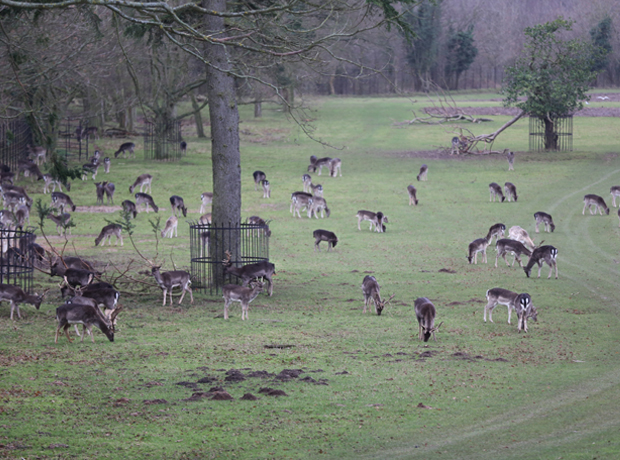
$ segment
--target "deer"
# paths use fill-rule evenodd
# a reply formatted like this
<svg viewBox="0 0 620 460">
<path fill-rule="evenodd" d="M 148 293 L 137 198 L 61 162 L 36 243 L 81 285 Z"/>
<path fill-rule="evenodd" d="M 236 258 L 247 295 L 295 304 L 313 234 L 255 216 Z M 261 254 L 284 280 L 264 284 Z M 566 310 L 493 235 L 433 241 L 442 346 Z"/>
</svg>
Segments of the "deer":
<svg viewBox="0 0 620 460">
<path fill-rule="evenodd" d="M 527 323 L 527 319 L 531 318 L 535 321 L 537 321 L 537 310 L 532 304 L 530 295 L 526 293 L 521 294 L 519 300 L 515 303 L 516 311 L 518 319 L 518 328 L 519 334 L 522 330 L 526 333 L 528 332 Z"/>
<path fill-rule="evenodd" d="M 505 196 L 503 195 L 501 187 L 497 183 L 493 182 L 489 185 L 490 199 L 490 203 L 491 201 L 495 202 L 496 197 L 501 198 L 501 202 L 505 202 Z"/>
<path fill-rule="evenodd" d="M 92 299 L 95 301 L 97 306 L 103 305 L 104 313 L 108 316 L 112 311 L 116 309 L 120 296 L 120 292 L 115 289 L 111 284 L 104 282 L 98 282 L 96 283 L 92 283 L 86 286 L 77 288 L 73 288 L 69 286 L 63 286 L 61 289 L 61 297 L 63 298 L 68 295 L 76 297 L 82 297 Z"/>
<path fill-rule="evenodd" d="M 314 184 L 310 183 L 308 187 L 308 190 L 314 195 L 312 196 L 322 197 L 323 195 L 323 188 L 321 184 Z"/>
<path fill-rule="evenodd" d="M 26 205 L 20 205 L 17 209 L 14 214 L 15 223 L 17 228 L 22 229 L 26 220 L 30 225 L 30 207 Z"/>
<path fill-rule="evenodd" d="M 127 142 L 122 144 L 121 145 L 118 150 L 114 153 L 114 158 L 117 158 L 119 154 L 123 154 L 124 157 L 128 157 L 132 153 L 135 159 L 135 144 L 132 142 Z"/>
<path fill-rule="evenodd" d="M 38 311 L 39 309 L 44 297 L 49 290 L 49 289 L 40 295 L 35 294 L 31 295 L 23 291 L 21 287 L 9 284 L 0 284 L 0 302 L 5 301 L 9 301 L 11 306 L 10 315 L 10 319 L 13 320 L 15 310 L 17 313 L 18 319 L 22 319 L 19 308 L 20 303 L 27 303 L 33 305 Z"/>
<path fill-rule="evenodd" d="M 520 242 L 515 240 L 509 239 L 501 239 L 496 241 L 496 258 L 495 267 L 497 268 L 498 264 L 498 260 L 501 255 L 508 266 L 510 266 L 506 258 L 506 254 L 510 252 L 514 255 L 512 266 L 514 266 L 515 261 L 518 262 L 520 267 L 523 267 L 520 256 L 524 254 L 531 258 L 532 252 Z"/>
<path fill-rule="evenodd" d="M 198 219 L 198 223 L 202 225 L 210 225 L 212 221 L 212 213 L 208 213 L 204 214 Z"/>
<path fill-rule="evenodd" d="M 113 199 L 114 194 L 115 190 L 115 186 L 114 183 L 110 182 L 104 182 L 104 190 L 106 197 L 107 204 L 114 204 Z"/>
<path fill-rule="evenodd" d="M 558 271 L 556 257 L 557 259 L 558 250 L 554 247 L 546 244 L 545 246 L 537 247 L 532 253 L 527 265 L 524 269 L 525 273 L 528 278 L 530 277 L 532 267 L 536 264 L 538 264 L 538 279 L 540 276 L 543 262 L 546 262 L 550 268 L 548 279 L 550 279 L 554 268 L 555 268 L 555 278 L 558 279 Z"/>
<path fill-rule="evenodd" d="M 582 215 L 585 215 L 586 208 L 588 208 L 591 215 L 597 213 L 597 210 L 602 216 L 605 209 L 605 214 L 608 215 L 610 211 L 605 202 L 603 198 L 597 195 L 593 194 L 589 194 L 584 196 L 584 205 Z"/>
<path fill-rule="evenodd" d="M 77 257 L 59 257 L 51 263 L 50 272 L 50 276 L 59 276 L 64 277 L 66 270 L 71 269 L 79 269 L 88 271 L 94 273 L 95 271 L 92 265 L 87 261 L 81 258 Z"/>
<path fill-rule="evenodd" d="M 535 229 L 536 233 L 539 233 L 539 226 L 542 222 L 544 225 L 544 231 L 548 232 L 552 232 L 555 230 L 555 226 L 553 222 L 552 216 L 544 212 L 537 212 L 534 214 L 535 222 Z"/>
<path fill-rule="evenodd" d="M 96 203 L 99 205 L 103 205 L 103 199 L 105 192 L 104 188 L 107 183 L 108 182 L 100 182 L 98 183 L 94 183 L 94 184 L 96 188 Z"/>
<path fill-rule="evenodd" d="M 489 242 L 489 244 L 492 243 L 493 237 L 497 238 L 496 239 L 496 242 L 501 238 L 503 237 L 505 233 L 506 227 L 503 223 L 496 223 L 490 227 L 488 232 L 486 238 Z"/>
<path fill-rule="evenodd" d="M 255 185 L 255 191 L 257 191 L 258 187 L 262 182 L 262 181 L 267 179 L 266 174 L 262 171 L 257 170 L 253 172 L 253 176 Z"/>
<path fill-rule="evenodd" d="M 258 216 L 251 216 L 246 219 L 246 223 L 251 225 L 260 227 L 259 231 L 262 229 L 267 237 L 271 237 L 271 231 L 268 225 L 268 222 Z M 210 224 L 210 220 L 209 218 L 209 222 Z"/>
<path fill-rule="evenodd" d="M 139 192 L 134 195 L 136 200 L 136 208 L 141 205 L 145 205 L 146 212 L 149 213 L 149 205 L 157 214 L 159 207 L 155 204 L 153 199 L 151 195 Z"/>
<path fill-rule="evenodd" d="M 620 228 L 620 208 L 618 211 L 619 225 Z"/>
<path fill-rule="evenodd" d="M 535 250 L 536 246 L 532 239 L 530 237 L 527 231 L 519 226 L 514 226 L 509 229 L 509 238 L 520 242 L 527 246 L 531 250 Z"/>
<path fill-rule="evenodd" d="M 3 192 L 3 203 L 4 207 L 14 212 L 19 205 L 26 205 L 27 201 L 26 197 L 22 194 L 18 192 L 11 191 Z"/>
<path fill-rule="evenodd" d="M 124 200 L 122 203 L 122 207 L 124 212 L 128 213 L 135 219 L 137 216 L 137 211 L 136 204 L 133 202 L 129 200 Z"/>
<path fill-rule="evenodd" d="M 174 237 L 178 237 L 178 218 L 172 214 L 167 220 L 164 228 L 161 232 L 162 239 L 167 237 L 172 238 L 174 233 Z"/>
<path fill-rule="evenodd" d="M 362 289 L 364 300 L 364 308 L 363 313 L 365 314 L 371 300 L 373 302 L 376 313 L 379 317 L 385 307 L 396 294 L 391 295 L 388 300 L 382 300 L 380 294 L 380 287 L 375 277 L 368 275 L 363 278 Z"/>
<path fill-rule="evenodd" d="M 222 288 L 223 297 L 225 301 L 224 312 L 224 319 L 226 320 L 229 318 L 228 311 L 231 302 L 240 302 L 242 310 L 242 320 L 249 319 L 248 313 L 249 307 L 249 303 L 257 297 L 263 289 L 263 285 L 260 281 L 255 283 L 250 283 L 249 287 L 240 286 L 233 284 L 224 285 Z"/>
<path fill-rule="evenodd" d="M 459 154 L 459 139 L 457 136 L 453 136 L 451 142 L 451 153 L 452 155 Z"/>
<path fill-rule="evenodd" d="M 317 168 L 318 170 L 318 174 L 320 177 L 322 170 L 322 168 L 325 167 L 329 168 L 332 158 L 328 157 L 326 157 L 319 159 L 318 160 L 316 156 L 311 156 L 311 163 L 308 167 L 308 172 L 317 172 Z"/>
<path fill-rule="evenodd" d="M 109 157 L 105 157 L 103 160 L 104 169 L 104 173 L 108 174 L 110 171 L 111 161 Z"/>
<path fill-rule="evenodd" d="M 148 193 L 152 193 L 151 191 L 151 187 L 153 176 L 149 174 L 143 174 L 138 176 L 133 185 L 129 186 L 129 193 L 133 193 L 135 188 L 140 187 L 140 192 L 143 192 L 143 188 L 147 189 Z"/>
<path fill-rule="evenodd" d="M 415 187 L 413 185 L 409 185 L 407 188 L 409 199 L 409 205 L 416 205 L 417 207 L 418 201 L 418 200 L 416 196 L 417 191 Z"/>
<path fill-rule="evenodd" d="M 180 147 L 180 151 L 181 155 L 185 155 L 187 152 L 187 142 L 185 141 L 181 141 L 179 147 Z"/>
<path fill-rule="evenodd" d="M 314 198 L 313 196 L 307 193 L 301 192 L 293 192 L 291 200 L 291 206 L 293 213 L 294 217 L 296 212 L 300 219 L 301 217 L 300 211 L 304 208 L 310 209 L 312 205 Z"/>
<path fill-rule="evenodd" d="M 112 236 L 116 236 L 116 240 L 115 245 L 117 245 L 120 239 L 120 246 L 123 247 L 122 229 L 121 225 L 112 223 L 103 227 L 99 235 L 95 240 L 95 246 L 99 245 L 102 240 L 103 242 L 103 247 L 107 238 L 109 247 L 111 244 L 111 240 Z"/>
<path fill-rule="evenodd" d="M 612 203 L 613 207 L 616 207 L 616 198 L 619 197 L 620 197 L 620 186 L 616 185 L 617 186 L 612 186 L 610 189 L 610 193 L 612 197 Z"/>
<path fill-rule="evenodd" d="M 341 159 L 337 158 L 333 158 L 329 163 L 330 175 L 332 177 L 337 177 L 338 172 L 342 178 L 341 167 L 341 163 L 342 163 Z"/>
<path fill-rule="evenodd" d="M 71 218 L 71 214 L 67 213 L 62 213 L 57 216 L 51 213 L 49 213 L 46 217 L 51 220 L 56 224 L 56 228 L 60 237 L 63 232 L 66 236 L 67 230 L 71 235 L 71 227 L 67 224 L 69 224 Z"/>
<path fill-rule="evenodd" d="M 487 304 L 484 309 L 484 322 L 486 322 L 488 312 L 489 321 L 493 323 L 492 317 L 492 313 L 496 306 L 499 304 L 507 306 L 508 310 L 508 324 L 511 324 L 511 311 L 519 312 L 525 309 L 527 316 L 537 322 L 537 311 L 531 304 L 531 298 L 529 294 L 525 293 L 520 294 L 501 288 L 493 288 L 488 290 L 486 294 Z M 527 311 L 528 306 L 532 306 L 531 307 L 528 313 Z"/>
<path fill-rule="evenodd" d="M 96 158 L 93 162 L 85 164 L 82 165 L 82 181 L 86 180 L 89 173 L 91 174 L 93 180 L 96 180 L 96 176 L 100 165 L 99 161 Z"/>
<path fill-rule="evenodd" d="M 318 251 L 320 252 L 320 242 L 323 241 L 327 242 L 328 248 L 328 252 L 337 245 L 338 241 L 337 237 L 334 232 L 318 229 L 313 232 L 313 237 L 315 238 L 314 251 L 316 252 L 318 247 Z"/>
<path fill-rule="evenodd" d="M 270 182 L 267 180 L 265 179 L 261 181 L 261 185 L 263 189 L 263 198 L 270 198 Z"/>
<path fill-rule="evenodd" d="M 18 160 L 18 171 L 16 177 L 17 180 L 19 177 L 19 173 L 22 172 L 24 173 L 24 177 L 30 176 L 34 180 L 35 176 L 39 180 L 43 180 L 43 176 L 37 164 L 27 158 L 26 160 Z"/>
<path fill-rule="evenodd" d="M 170 292 L 170 304 L 173 305 L 172 294 L 173 287 L 181 287 L 182 291 L 181 297 L 179 301 L 179 305 L 181 304 L 186 292 L 189 292 L 191 300 L 190 303 L 193 304 L 193 294 L 190 287 L 191 283 L 190 275 L 188 272 L 180 270 L 176 271 L 169 271 L 161 273 L 160 270 L 161 266 L 153 266 L 151 271 L 153 276 L 163 292 L 163 307 L 166 303 L 166 294 Z"/>
<path fill-rule="evenodd" d="M 52 192 L 55 192 L 57 185 L 61 193 L 62 191 L 62 182 L 59 180 L 53 178 L 51 174 L 44 174 L 43 176 L 44 186 L 43 190 L 44 194 L 50 193 L 49 192 L 50 185 L 52 188 Z M 70 184 L 71 183 L 67 182 L 66 187 L 69 192 L 70 190 Z"/>
<path fill-rule="evenodd" d="M 470 243 L 468 247 L 468 252 L 467 259 L 470 265 L 471 263 L 477 264 L 477 256 L 478 252 L 481 252 L 483 257 L 483 263 L 487 263 L 487 259 L 486 250 L 490 242 L 487 238 L 478 238 Z"/>
<path fill-rule="evenodd" d="M 505 182 L 504 189 L 507 198 L 510 203 L 513 199 L 516 203 L 518 198 L 517 194 L 516 187 L 513 183 L 509 182 Z"/>
<path fill-rule="evenodd" d="M 68 268 L 64 271 L 63 278 L 63 282 L 61 283 L 61 287 L 67 285 L 73 288 L 77 286 L 83 287 L 89 285 L 98 275 L 94 272 L 89 270 L 78 268 Z"/>
<path fill-rule="evenodd" d="M 185 218 L 187 215 L 187 208 L 184 204 L 183 198 L 179 196 L 175 195 L 174 195 L 170 197 L 171 209 L 173 215 L 178 217 L 178 216 L 181 212 Z"/>
<path fill-rule="evenodd" d="M 509 149 L 505 149 L 504 152 L 508 161 L 508 171 L 514 171 L 515 169 L 515 153 L 510 151 Z"/>
<path fill-rule="evenodd" d="M 82 132 L 82 137 L 90 138 L 92 136 L 93 139 L 99 139 L 98 131 L 98 127 L 94 126 L 89 126 L 91 127 L 85 127 Z"/>
<path fill-rule="evenodd" d="M 41 165 L 46 162 L 46 149 L 41 146 L 36 146 L 26 145 L 29 152 L 29 156 L 32 157 L 33 162 L 38 165 Z"/>
<path fill-rule="evenodd" d="M 431 336 L 436 341 L 435 333 L 443 323 L 443 322 L 436 326 L 434 325 L 436 314 L 436 309 L 432 302 L 427 297 L 420 297 L 415 300 L 414 305 L 415 314 L 419 324 L 419 339 L 427 343 Z"/>
<path fill-rule="evenodd" d="M 331 213 L 328 207 L 325 199 L 321 197 L 313 197 L 312 203 L 308 210 L 308 217 L 311 218 L 313 214 L 318 220 L 318 213 L 320 210 L 321 218 L 323 218 L 325 213 L 329 219 Z"/>
<path fill-rule="evenodd" d="M 82 343 L 84 336 L 87 332 L 91 337 L 92 343 L 94 343 L 94 337 L 92 333 L 92 326 L 98 327 L 106 336 L 110 342 L 114 342 L 114 337 L 115 331 L 114 324 L 119 313 L 123 307 L 117 307 L 108 319 L 99 308 L 84 304 L 76 303 L 71 304 L 64 304 L 56 309 L 56 318 L 58 322 L 55 337 L 55 343 L 57 343 L 60 331 L 63 329 L 68 341 L 73 342 L 68 333 L 68 329 L 71 324 L 83 324 L 83 332 L 81 338 Z"/>
<path fill-rule="evenodd" d="M 311 183 L 312 183 L 312 179 L 310 175 L 308 174 L 303 174 L 302 177 L 303 187 L 303 191 L 307 193 L 309 192 L 309 188 Z"/>
<path fill-rule="evenodd" d="M 233 266 L 231 251 L 225 251 L 226 256 L 223 260 L 224 274 L 229 274 L 237 277 L 242 280 L 242 286 L 247 287 L 251 280 L 262 279 L 269 283 L 267 291 L 268 295 L 272 297 L 273 291 L 273 284 L 272 277 L 276 275 L 275 270 L 275 266 L 272 262 L 265 261 L 249 264 L 239 267 Z"/>
<path fill-rule="evenodd" d="M 419 174 L 417 176 L 417 180 L 420 181 L 425 181 L 427 180 L 428 166 L 425 164 L 423 164 L 420 168 Z"/>
<path fill-rule="evenodd" d="M 9 183 L 7 184 L 12 184 L 14 183 L 15 173 L 14 173 L 9 169 L 8 171 L 0 170 L 0 183 L 2 184 Z"/>
<path fill-rule="evenodd" d="M 374 212 L 364 210 L 360 210 L 356 215 L 358 219 L 358 230 L 362 230 L 361 229 L 360 225 L 362 221 L 370 221 L 370 226 L 369 230 L 373 231 L 373 226 L 375 231 L 380 233 L 384 231 L 383 226 L 384 223 L 388 223 L 387 217 L 381 212 L 374 213 Z"/>
<path fill-rule="evenodd" d="M 51 192 L 51 201 L 52 199 L 51 207 L 59 209 L 61 213 L 65 213 L 64 212 L 65 207 L 68 207 L 72 212 L 76 212 L 76 207 L 69 196 L 61 192 Z"/>
<path fill-rule="evenodd" d="M 203 192 L 201 195 L 201 201 L 200 214 L 202 214 L 206 211 L 206 207 L 207 205 L 212 203 L 213 197 L 213 193 L 209 192 Z"/>
</svg>

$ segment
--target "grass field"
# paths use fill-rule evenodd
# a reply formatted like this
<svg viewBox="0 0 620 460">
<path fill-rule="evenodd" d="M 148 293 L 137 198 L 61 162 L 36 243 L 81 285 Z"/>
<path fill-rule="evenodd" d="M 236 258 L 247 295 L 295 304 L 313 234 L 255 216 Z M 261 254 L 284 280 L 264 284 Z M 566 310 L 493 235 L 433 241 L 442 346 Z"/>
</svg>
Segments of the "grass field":
<svg viewBox="0 0 620 460">
<path fill-rule="evenodd" d="M 618 268 L 620 263 L 619 222 L 613 207 L 609 216 L 581 215 L 584 193 L 601 194 L 610 205 L 609 186 L 620 184 L 619 119 L 576 117 L 573 153 L 527 153 L 527 121 L 521 121 L 501 135 L 493 148 L 517 150 L 515 171 L 508 171 L 506 159 L 498 156 L 452 157 L 433 153 L 448 146 L 456 126 L 395 126 L 429 103 L 425 100 L 390 98 L 308 99 L 305 116 L 315 136 L 339 150 L 313 142 L 278 109 L 265 107 L 263 119 L 252 119 L 249 106 L 242 109 L 243 218 L 255 214 L 271 221 L 270 255 L 277 268 L 273 298 L 261 294 L 250 306 L 249 321 L 242 322 L 239 304 L 234 305 L 230 320 L 223 320 L 223 299 L 196 294 L 194 305 L 161 306 L 161 290 L 155 286 L 124 288 L 115 343 L 97 331 L 94 342 L 54 342 L 55 308 L 62 302 L 56 288 L 38 311 L 24 304 L 20 321 L 9 321 L 9 305 L 0 306 L 0 458 L 36 458 L 268 458 L 615 459 L 620 457 L 620 366 Z M 161 208 L 162 226 L 169 213 L 169 195 L 182 195 L 193 219 L 198 217 L 200 192 L 211 190 L 210 142 L 189 137 L 188 155 L 179 163 L 147 163 L 140 159 L 113 161 L 110 175 L 96 177 L 116 183 L 115 204 L 129 198 L 128 188 L 138 174 L 153 174 L 153 196 Z M 469 265 L 465 257 L 468 244 L 497 222 L 524 227 L 536 241 L 558 247 L 559 280 L 547 279 L 547 265 L 539 278 L 527 278 L 520 267 L 494 266 L 494 249 L 488 248 L 489 264 Z M 103 225 L 117 214 L 78 212 L 67 250 L 108 265 L 110 271 L 135 259 L 132 276 L 147 268 L 127 241 L 124 247 L 95 248 L 93 240 Z M 331 210 L 330 219 L 294 219 L 289 212 L 290 192 L 300 190 L 310 155 L 341 157 L 343 177 L 316 176 Z M 482 322 L 486 290 L 494 286 L 530 293 L 540 315 L 527 334 L 517 332 L 516 318 L 508 325 L 505 307 L 496 308 L 493 323 Z M 134 241 L 145 256 L 182 268 L 189 267 L 188 226 L 179 224 L 179 238 L 156 241 L 149 222 L 153 214 L 139 214 Z M 420 343 L 412 302 L 420 295 L 432 299 L 443 324 L 435 342 Z M 363 313 L 361 282 L 367 272 L 377 277 L 384 296 L 396 295 L 381 317 Z M 390 218 L 386 234 L 358 231 L 355 213 L 361 209 L 383 212 Z M 488 183 L 511 181 L 518 187 L 519 202 L 489 203 Z M 312 231 L 318 228 L 334 231 L 340 239 L 335 251 L 314 253 Z M 77 206 L 95 206 L 95 188 L 91 180 L 73 185 L 70 194 Z M 254 191 L 252 171 L 265 170 L 273 191 L 271 200 Z M 552 213 L 556 232 L 534 234 L 535 211 Z M 462 106 L 499 104 L 496 94 L 457 95 Z M 219 385 L 235 399 L 228 401 L 211 400 L 199 394 Z M 492 132 L 509 118 L 493 116 L 494 122 L 466 127 L 478 133 Z M 408 206 L 407 185 L 417 186 L 420 205 Z M 48 276 L 36 274 L 37 290 L 53 286 Z M 415 182 L 422 163 L 429 165 L 428 182 Z M 112 154 L 119 141 L 101 141 L 106 156 Z M 287 396 L 269 396 L 261 388 L 281 389 Z M 52 235 L 49 239 L 58 247 L 63 239 Z M 29 190 L 43 186 L 24 181 Z M 47 203 L 49 196 L 31 193 Z M 247 392 L 259 399 L 242 399 Z"/>
</svg>

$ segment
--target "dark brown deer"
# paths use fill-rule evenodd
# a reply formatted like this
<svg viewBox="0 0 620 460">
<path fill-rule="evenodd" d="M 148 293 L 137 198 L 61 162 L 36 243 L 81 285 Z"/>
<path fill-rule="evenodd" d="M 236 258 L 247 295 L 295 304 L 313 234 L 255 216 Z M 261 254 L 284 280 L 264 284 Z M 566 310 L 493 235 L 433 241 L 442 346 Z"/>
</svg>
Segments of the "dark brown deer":
<svg viewBox="0 0 620 460">
<path fill-rule="evenodd" d="M 419 174 L 417 176 L 417 180 L 420 181 L 427 181 L 428 167 L 426 164 L 423 164 L 420 168 Z"/>
<path fill-rule="evenodd" d="M 118 150 L 114 153 L 114 157 L 117 158 L 119 154 L 123 154 L 124 157 L 128 157 L 132 153 L 135 159 L 135 144 L 132 142 L 122 143 Z"/>
<path fill-rule="evenodd" d="M 436 308 L 428 298 L 422 297 L 416 299 L 414 303 L 414 309 L 419 325 L 419 339 L 427 342 L 432 335 L 433 339 L 436 341 L 435 333 L 443 323 L 443 322 L 436 326 L 434 325 L 436 314 Z"/>
<path fill-rule="evenodd" d="M 45 295 L 49 290 L 47 290 L 40 296 L 36 294 L 32 295 L 26 293 L 18 286 L 7 284 L 0 284 L 0 302 L 5 301 L 9 301 L 11 306 L 10 315 L 10 319 L 13 320 L 14 311 L 16 311 L 19 319 L 21 318 L 19 307 L 20 303 L 27 303 L 33 305 L 38 311 Z"/>
<path fill-rule="evenodd" d="M 187 208 L 184 204 L 184 201 L 182 197 L 176 195 L 172 195 L 169 200 L 171 204 L 171 210 L 173 215 L 178 217 L 181 212 L 185 218 L 187 215 Z"/>
<path fill-rule="evenodd" d="M 266 174 L 262 171 L 257 170 L 253 172 L 253 177 L 255 185 L 255 191 L 257 191 L 258 187 L 264 179 L 265 181 L 266 179 Z"/>
<path fill-rule="evenodd" d="M 272 297 L 273 291 L 273 284 L 272 277 L 276 275 L 275 270 L 275 265 L 272 263 L 267 261 L 263 261 L 238 267 L 233 266 L 231 251 L 225 251 L 226 257 L 223 261 L 224 267 L 224 274 L 230 274 L 239 278 L 242 280 L 242 286 L 247 286 L 253 280 L 258 280 L 262 279 L 266 280 L 269 284 L 267 291 L 268 295 Z"/>
<path fill-rule="evenodd" d="M 532 256 L 532 252 L 520 242 L 515 240 L 509 239 L 499 239 L 496 244 L 496 258 L 495 267 L 499 266 L 498 265 L 498 260 L 501 255 L 508 266 L 510 265 L 506 258 L 506 253 L 512 253 L 514 257 L 512 265 L 514 266 L 514 262 L 517 261 L 520 267 L 523 267 L 521 260 L 521 255 Z"/>
<path fill-rule="evenodd" d="M 558 271 L 556 258 L 557 258 L 558 251 L 555 247 L 547 245 L 536 248 L 533 252 L 524 270 L 528 278 L 530 277 L 532 267 L 537 263 L 539 268 L 538 273 L 538 279 L 540 276 L 543 263 L 544 261 L 549 265 L 550 269 L 548 278 L 550 278 L 555 267 L 555 278 L 558 279 Z"/>
<path fill-rule="evenodd" d="M 388 300 L 382 300 L 380 294 L 380 287 L 375 277 L 368 275 L 363 278 L 362 288 L 364 299 L 364 308 L 363 313 L 365 313 L 368 307 L 371 300 L 372 300 L 375 308 L 375 313 L 380 316 L 387 303 L 389 303 L 395 294 L 391 295 Z"/>
<path fill-rule="evenodd" d="M 335 233 L 326 230 L 318 229 L 312 233 L 315 239 L 314 250 L 316 253 L 317 247 L 320 253 L 320 242 L 325 241 L 328 245 L 328 252 L 337 245 L 338 239 Z"/>
<path fill-rule="evenodd" d="M 416 196 L 417 191 L 415 187 L 413 185 L 409 185 L 407 188 L 408 193 L 409 197 L 409 205 L 416 205 L 417 207 L 418 201 L 418 200 Z"/>
<path fill-rule="evenodd" d="M 92 333 L 92 326 L 98 327 L 112 343 L 114 340 L 115 329 L 114 324 L 117 316 L 123 307 L 117 307 L 108 319 L 99 308 L 84 304 L 76 303 L 72 304 L 65 304 L 57 308 L 56 313 L 56 317 L 58 324 L 55 336 L 55 343 L 57 343 L 60 331 L 63 329 L 68 341 L 73 342 L 68 333 L 68 329 L 71 324 L 83 324 L 83 332 L 80 340 L 83 342 L 84 335 L 89 334 L 94 344 L 94 337 Z"/>
</svg>

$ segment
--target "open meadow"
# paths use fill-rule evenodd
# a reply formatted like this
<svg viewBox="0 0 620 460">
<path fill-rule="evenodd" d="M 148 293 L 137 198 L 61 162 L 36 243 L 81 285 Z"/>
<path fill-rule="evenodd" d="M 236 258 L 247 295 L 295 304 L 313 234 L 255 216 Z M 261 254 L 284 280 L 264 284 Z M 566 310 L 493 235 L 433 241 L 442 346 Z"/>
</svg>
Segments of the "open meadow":
<svg viewBox="0 0 620 460">
<path fill-rule="evenodd" d="M 230 320 L 223 320 L 223 299 L 195 292 L 195 302 L 162 306 L 162 290 L 138 272 L 149 270 L 126 236 L 124 246 L 94 247 L 94 240 L 105 221 L 119 219 L 114 207 L 96 207 L 94 181 L 75 182 L 69 193 L 78 208 L 65 251 L 108 266 L 105 279 L 115 279 L 132 259 L 130 274 L 134 279 L 147 279 L 149 285 L 118 280 L 122 306 L 114 343 L 95 329 L 95 341 L 54 342 L 56 307 L 62 303 L 55 278 L 35 273 L 36 292 L 53 287 L 39 310 L 22 304 L 22 320 L 10 321 L 8 303 L 0 304 L 0 457 L 13 459 L 240 458 L 567 459 L 620 459 L 620 289 L 620 230 L 616 207 L 607 215 L 581 215 L 584 194 L 600 194 L 611 208 L 610 186 L 620 184 L 620 118 L 575 116 L 573 153 L 528 153 L 528 120 L 522 120 L 502 134 L 493 147 L 517 151 L 514 172 L 502 155 L 452 156 L 447 152 L 456 126 L 397 125 L 430 104 L 423 98 L 324 98 L 308 100 L 304 116 L 314 135 L 338 150 L 314 142 L 276 106 L 263 106 L 263 118 L 253 119 L 250 106 L 241 107 L 242 218 L 254 215 L 271 220 L 270 259 L 276 266 L 273 297 L 261 294 L 250 305 L 248 321 L 242 321 L 239 303 L 233 304 Z M 189 269 L 189 227 L 181 217 L 178 238 L 157 239 L 148 220 L 160 215 L 162 225 L 170 214 L 169 196 L 181 195 L 189 209 L 188 220 L 199 218 L 200 193 L 212 190 L 209 140 L 196 139 L 189 124 L 183 129 L 189 152 L 179 163 L 144 162 L 141 138 L 136 139 L 138 159 L 112 159 L 111 172 L 96 177 L 116 183 L 115 204 L 131 197 L 127 188 L 142 172 L 154 175 L 152 194 L 161 211 L 137 216 L 133 241 L 145 257 L 165 263 L 162 270 Z M 527 229 L 534 241 L 558 247 L 559 279 L 547 279 L 548 265 L 528 279 L 521 267 L 495 263 L 494 243 L 488 250 L 488 263 L 467 264 L 467 245 L 498 222 Z M 299 190 L 311 155 L 342 158 L 342 177 L 312 176 L 321 185 L 332 215 L 324 219 L 295 218 L 289 213 L 290 193 Z M 495 308 L 494 323 L 482 322 L 486 291 L 494 286 L 531 294 L 539 319 L 528 323 L 529 333 L 518 333 L 515 314 L 509 326 L 505 305 Z M 437 308 L 437 323 L 442 322 L 436 341 L 420 342 L 413 306 L 416 297 L 429 297 Z M 380 316 L 363 312 L 362 280 L 367 273 L 377 277 L 383 297 L 395 296 Z M 362 210 L 381 211 L 389 218 L 386 233 L 370 232 L 366 221 L 358 232 L 356 212 Z M 489 183 L 515 183 L 518 202 L 489 202 Z M 315 229 L 333 230 L 340 240 L 333 252 L 313 252 Z M 460 106 L 500 106 L 497 94 L 455 95 Z M 533 214 L 539 210 L 553 215 L 556 232 L 535 234 Z M 253 170 L 264 170 L 271 184 L 271 199 L 254 190 Z M 491 116 L 492 122 L 467 127 L 477 134 L 490 133 L 510 119 L 506 116 Z M 50 204 L 40 184 L 21 179 L 33 198 Z M 103 139 L 98 144 L 109 157 L 122 141 Z M 49 220 L 44 230 L 57 248 L 64 244 Z M 233 400 L 212 400 L 206 393 L 221 386 Z M 407 185 L 417 187 L 419 204 L 409 207 Z M 428 181 L 415 181 L 421 164 L 429 165 Z M 281 390 L 277 397 L 259 390 Z"/>
</svg>

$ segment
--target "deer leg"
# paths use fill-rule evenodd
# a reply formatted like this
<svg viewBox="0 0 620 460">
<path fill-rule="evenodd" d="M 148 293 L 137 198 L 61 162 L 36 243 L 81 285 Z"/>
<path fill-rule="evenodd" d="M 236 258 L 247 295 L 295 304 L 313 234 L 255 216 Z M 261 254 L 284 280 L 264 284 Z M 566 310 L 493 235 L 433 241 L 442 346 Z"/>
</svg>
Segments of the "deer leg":
<svg viewBox="0 0 620 460">
<path fill-rule="evenodd" d="M 487 310 L 489 314 L 489 321 L 492 322 L 493 322 L 492 317 L 492 312 L 496 305 L 497 304 L 493 304 L 493 302 L 490 302 L 485 306 L 484 311 L 484 322 L 486 322 L 487 314 Z"/>
<path fill-rule="evenodd" d="M 167 289 L 165 288 L 163 288 L 163 306 L 165 306 L 166 302 Z"/>
<path fill-rule="evenodd" d="M 64 325 L 64 332 L 69 341 L 69 342 L 73 342 L 73 341 L 70 337 L 68 333 L 68 329 L 70 325 L 68 323 Z"/>
<path fill-rule="evenodd" d="M 228 310 L 230 301 L 227 299 L 225 299 L 224 315 L 224 319 L 227 320 L 228 318 Z"/>
</svg>

